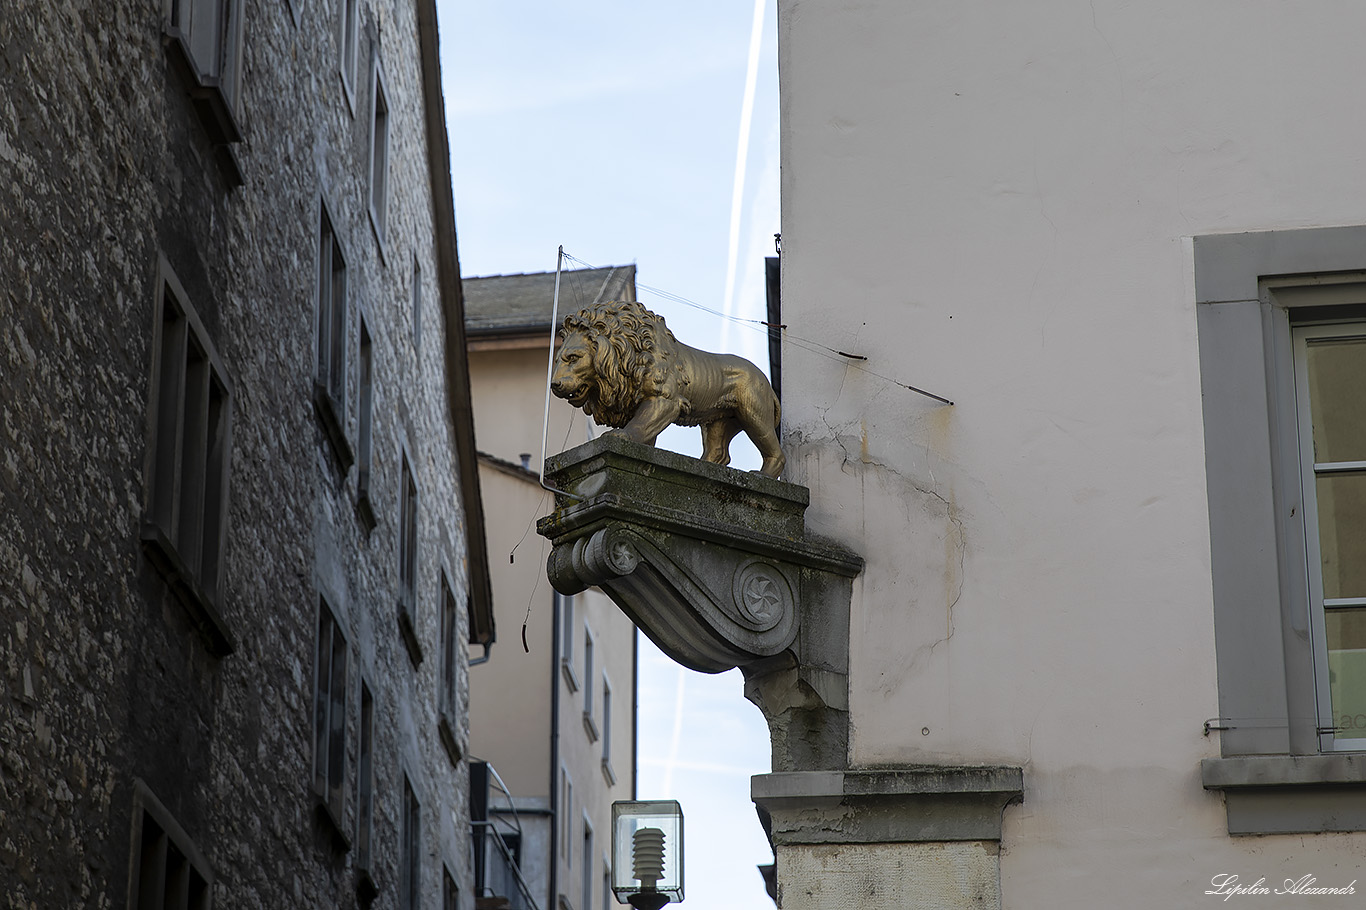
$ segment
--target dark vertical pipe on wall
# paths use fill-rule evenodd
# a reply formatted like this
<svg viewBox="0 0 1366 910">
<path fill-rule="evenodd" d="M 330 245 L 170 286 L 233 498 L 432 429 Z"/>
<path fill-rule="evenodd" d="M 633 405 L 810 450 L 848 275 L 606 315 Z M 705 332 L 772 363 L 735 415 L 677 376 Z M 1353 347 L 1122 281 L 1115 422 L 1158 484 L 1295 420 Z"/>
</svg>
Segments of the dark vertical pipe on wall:
<svg viewBox="0 0 1366 910">
<path fill-rule="evenodd" d="M 781 401 L 781 385 L 781 315 L 780 257 L 766 257 L 765 266 L 769 356 L 770 362 L 770 377 L 773 388 Z"/>
</svg>

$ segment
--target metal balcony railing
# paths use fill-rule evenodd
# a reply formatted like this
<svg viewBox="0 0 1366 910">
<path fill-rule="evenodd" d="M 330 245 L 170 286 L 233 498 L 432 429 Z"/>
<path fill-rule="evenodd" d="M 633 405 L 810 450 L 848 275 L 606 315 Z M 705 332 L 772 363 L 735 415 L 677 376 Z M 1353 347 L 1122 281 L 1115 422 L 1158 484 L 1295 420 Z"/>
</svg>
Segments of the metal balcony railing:
<svg viewBox="0 0 1366 910">
<path fill-rule="evenodd" d="M 499 910 L 540 910 L 521 873 L 518 861 L 518 851 L 523 843 L 521 822 L 508 789 L 493 767 L 488 762 L 472 761 L 471 766 L 471 817 L 475 880 L 475 894 L 478 906 Z"/>
</svg>

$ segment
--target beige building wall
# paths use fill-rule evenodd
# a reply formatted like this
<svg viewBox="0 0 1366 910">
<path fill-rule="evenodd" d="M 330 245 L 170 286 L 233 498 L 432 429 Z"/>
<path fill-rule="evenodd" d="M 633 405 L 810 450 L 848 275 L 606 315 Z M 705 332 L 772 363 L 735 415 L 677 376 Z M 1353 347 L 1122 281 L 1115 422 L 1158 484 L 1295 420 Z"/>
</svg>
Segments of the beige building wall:
<svg viewBox="0 0 1366 910">
<path fill-rule="evenodd" d="M 488 661 L 471 666 L 471 754 L 492 763 L 525 813 L 523 824 L 535 836 L 524 840 L 522 867 L 542 908 L 593 910 L 606 906 L 604 877 L 609 867 L 611 802 L 635 796 L 635 628 L 606 596 L 591 590 L 567 599 L 554 594 L 544 574 L 550 543 L 535 532 L 535 520 L 553 510 L 553 498 L 538 481 L 549 331 L 532 337 L 483 342 L 472 332 L 470 367 L 499 639 Z M 552 397 L 548 449 L 550 455 L 589 439 L 588 418 Z"/>
<path fill-rule="evenodd" d="M 546 618 L 550 596 L 545 580 L 530 569 L 536 567 L 539 545 L 531 538 L 518 549 L 518 564 L 508 565 L 508 555 L 525 529 L 525 517 L 533 514 L 539 503 L 538 488 L 511 473 L 481 464 L 481 484 L 488 507 L 486 527 L 491 552 L 495 555 L 494 594 L 496 609 L 498 636 L 487 663 L 474 665 L 471 677 L 471 749 L 473 756 L 493 762 L 500 776 L 515 794 L 534 794 L 546 790 L 550 757 L 552 663 L 548 656 L 554 646 L 552 625 Z M 528 652 L 522 648 L 521 629 L 528 604 L 535 605 L 525 633 Z"/>
</svg>

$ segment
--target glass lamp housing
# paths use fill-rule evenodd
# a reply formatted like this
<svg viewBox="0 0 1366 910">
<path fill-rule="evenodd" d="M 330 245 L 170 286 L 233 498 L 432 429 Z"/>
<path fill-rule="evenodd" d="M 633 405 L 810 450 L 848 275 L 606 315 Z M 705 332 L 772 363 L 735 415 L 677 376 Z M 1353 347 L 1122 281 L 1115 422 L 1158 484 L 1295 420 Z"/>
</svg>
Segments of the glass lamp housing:
<svg viewBox="0 0 1366 910">
<path fill-rule="evenodd" d="M 678 801 L 617 801 L 612 804 L 612 889 L 618 900 L 624 903 L 633 895 L 654 894 L 664 897 L 670 902 L 681 902 L 683 898 L 683 813 Z"/>
</svg>

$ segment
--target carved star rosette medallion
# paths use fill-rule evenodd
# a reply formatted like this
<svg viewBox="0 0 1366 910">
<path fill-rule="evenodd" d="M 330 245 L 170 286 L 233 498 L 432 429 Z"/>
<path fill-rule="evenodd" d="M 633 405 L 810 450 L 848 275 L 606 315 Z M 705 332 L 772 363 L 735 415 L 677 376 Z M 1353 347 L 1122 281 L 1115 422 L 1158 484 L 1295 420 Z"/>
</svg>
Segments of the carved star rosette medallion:
<svg viewBox="0 0 1366 910">
<path fill-rule="evenodd" d="M 773 628 L 792 609 L 793 601 L 791 587 L 781 572 L 775 567 L 763 561 L 752 560 L 741 565 L 734 574 L 732 588 L 734 602 L 737 608 L 739 622 L 754 631 L 761 632 Z"/>
</svg>

